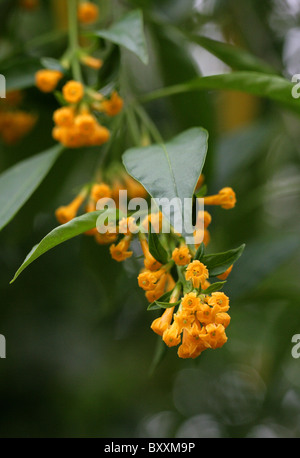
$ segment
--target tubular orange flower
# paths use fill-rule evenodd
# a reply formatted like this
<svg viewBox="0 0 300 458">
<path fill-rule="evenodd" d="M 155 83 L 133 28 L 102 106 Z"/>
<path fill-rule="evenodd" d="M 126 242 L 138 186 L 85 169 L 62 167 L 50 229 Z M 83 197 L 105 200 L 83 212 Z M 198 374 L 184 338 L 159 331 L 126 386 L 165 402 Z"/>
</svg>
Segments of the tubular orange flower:
<svg viewBox="0 0 300 458">
<path fill-rule="evenodd" d="M 140 241 L 143 253 L 145 258 L 144 261 L 145 268 L 151 271 L 155 271 L 159 270 L 162 266 L 162 264 L 157 261 L 151 254 L 149 250 L 149 248 L 147 240 L 140 235 Z"/>
<path fill-rule="evenodd" d="M 196 293 L 192 292 L 185 295 L 181 303 L 183 311 L 184 310 L 190 312 L 194 312 L 198 310 L 200 306 L 200 300 L 197 296 Z"/>
<path fill-rule="evenodd" d="M 191 259 L 191 255 L 187 246 L 186 247 L 185 245 L 178 248 L 175 248 L 175 249 L 172 254 L 172 258 L 177 266 L 184 266 L 190 263 Z"/>
<path fill-rule="evenodd" d="M 176 323 L 175 322 L 165 330 L 162 337 L 165 344 L 169 347 L 173 347 L 178 345 L 181 341 L 181 331 Z"/>
<path fill-rule="evenodd" d="M 96 202 L 101 199 L 107 198 L 111 198 L 111 194 L 112 195 L 110 187 L 105 183 L 94 184 L 91 190 L 90 196 L 93 201 Z"/>
<path fill-rule="evenodd" d="M 104 234 L 100 234 L 96 228 L 96 233 L 94 234 L 96 243 L 97 243 L 100 245 L 109 245 L 116 241 L 117 237 L 117 234 L 109 232 L 108 230 L 108 232 Z M 126 258 L 126 260 L 128 256 L 129 257 L 128 255 Z"/>
<path fill-rule="evenodd" d="M 230 274 L 233 268 L 233 265 L 231 266 L 222 274 L 216 277 L 219 279 L 222 280 L 226 280 Z"/>
<path fill-rule="evenodd" d="M 94 116 L 89 113 L 85 113 L 83 114 L 79 114 L 75 119 L 75 124 L 81 134 L 86 135 L 92 135 L 95 130 L 97 123 L 97 122 Z"/>
<path fill-rule="evenodd" d="M 109 116 L 115 116 L 120 113 L 123 108 L 124 103 L 122 98 L 120 97 L 116 91 L 114 91 L 111 96 L 110 100 L 104 100 L 101 104 L 101 108 L 104 113 Z"/>
<path fill-rule="evenodd" d="M 216 324 L 220 324 L 224 326 L 225 329 L 229 326 L 231 319 L 230 315 L 226 313 L 221 312 L 216 314 L 215 321 Z"/>
<path fill-rule="evenodd" d="M 210 214 L 206 211 L 199 211 L 197 217 L 197 225 L 199 224 L 203 225 L 205 229 L 211 224 L 212 218 Z"/>
<path fill-rule="evenodd" d="M 118 245 L 112 245 L 111 244 L 110 251 L 112 258 L 118 262 L 120 262 L 124 261 L 132 256 L 133 252 L 128 251 L 131 241 L 131 236 L 125 236 Z"/>
<path fill-rule="evenodd" d="M 205 329 L 206 332 L 201 335 L 201 339 L 204 344 L 209 348 L 215 349 L 221 347 L 226 343 L 228 339 L 225 333 L 225 329 L 223 325 L 221 324 L 211 323 L 206 326 Z"/>
<path fill-rule="evenodd" d="M 204 204 L 207 205 L 219 205 L 224 209 L 231 209 L 235 207 L 236 203 L 236 196 L 234 191 L 230 187 L 226 187 L 226 188 L 221 189 L 217 195 L 210 196 L 204 197 Z"/>
<path fill-rule="evenodd" d="M 155 289 L 157 285 L 158 280 L 162 277 L 161 276 L 165 274 L 166 273 L 162 270 L 154 272 L 152 272 L 148 270 L 141 272 L 138 277 L 138 283 L 141 288 L 146 291 L 151 291 Z"/>
<path fill-rule="evenodd" d="M 196 260 L 191 263 L 188 266 L 186 270 L 186 279 L 187 281 L 191 280 L 195 288 L 199 288 L 200 286 L 201 285 L 205 283 L 209 276 L 209 272 L 204 264 L 197 260 Z"/>
<path fill-rule="evenodd" d="M 63 73 L 59 71 L 55 70 L 45 69 L 43 69 L 38 71 L 35 75 L 35 82 L 38 89 L 43 92 L 48 93 L 53 92 L 56 88 L 58 84 L 58 83 L 63 77 Z"/>
<path fill-rule="evenodd" d="M 214 322 L 215 320 L 217 309 L 214 307 L 210 307 L 209 305 L 205 304 L 201 304 L 200 308 L 199 309 L 196 314 L 198 321 L 202 324 L 206 325 Z"/>
<path fill-rule="evenodd" d="M 65 84 L 62 90 L 63 92 L 64 99 L 69 103 L 75 104 L 82 100 L 82 99 L 84 95 L 84 88 L 82 84 L 82 83 L 72 80 Z"/>
<path fill-rule="evenodd" d="M 108 129 L 105 127 L 98 124 L 97 124 L 90 138 L 90 145 L 93 146 L 100 146 L 105 143 L 109 141 L 110 137 L 110 133 Z"/>
<path fill-rule="evenodd" d="M 85 65 L 95 70 L 99 70 L 102 66 L 103 65 L 103 61 L 100 59 L 90 56 L 86 55 L 81 57 L 81 62 Z"/>
<path fill-rule="evenodd" d="M 137 229 L 137 226 L 134 217 L 130 217 L 126 218 L 124 216 L 119 222 L 119 233 L 125 234 L 128 235 L 134 233 L 136 233 Z"/>
<path fill-rule="evenodd" d="M 151 328 L 155 333 L 161 336 L 163 335 L 166 330 L 167 330 L 171 323 L 174 311 L 174 307 L 170 308 L 167 308 L 161 317 L 160 317 L 153 321 Z"/>
<path fill-rule="evenodd" d="M 63 107 L 58 109 L 54 112 L 53 119 L 56 125 L 62 127 L 69 127 L 73 125 L 74 121 L 74 110 L 70 107 Z"/>
<path fill-rule="evenodd" d="M 206 348 L 205 346 L 198 337 L 199 331 L 197 324 L 194 324 L 190 331 L 186 329 L 183 330 L 183 334 L 182 343 L 178 349 L 178 356 L 183 359 L 191 358 L 194 359 L 200 355 Z"/>
<path fill-rule="evenodd" d="M 84 194 L 79 194 L 70 204 L 66 206 L 62 206 L 57 209 L 55 213 L 57 220 L 62 224 L 64 224 L 70 221 L 74 218 L 75 218 L 77 213 L 85 198 Z"/>
<path fill-rule="evenodd" d="M 128 197 L 131 199 L 138 197 L 142 198 L 146 198 L 148 194 L 144 187 L 143 188 L 142 184 L 137 181 L 130 176 L 126 174 L 123 177 L 127 191 L 128 191 Z"/>
<path fill-rule="evenodd" d="M 99 16 L 99 9 L 97 5 L 93 3 L 88 1 L 83 1 L 85 2 L 80 3 L 78 7 L 78 14 L 77 12 L 79 22 L 82 24 L 88 24 L 86 25 L 92 24 L 97 21 L 97 20 Z"/>
<path fill-rule="evenodd" d="M 229 309 L 229 299 L 224 293 L 220 292 L 215 292 L 211 294 L 211 296 L 206 299 L 208 304 L 211 306 L 218 306 L 220 312 L 227 312 Z"/>
</svg>

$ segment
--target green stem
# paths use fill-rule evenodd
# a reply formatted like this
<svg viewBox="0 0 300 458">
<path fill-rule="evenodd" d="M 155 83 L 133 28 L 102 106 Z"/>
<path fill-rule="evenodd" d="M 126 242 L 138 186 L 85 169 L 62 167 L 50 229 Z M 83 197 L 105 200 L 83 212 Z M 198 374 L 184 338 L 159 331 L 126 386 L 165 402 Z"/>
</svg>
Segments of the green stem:
<svg viewBox="0 0 300 458">
<path fill-rule="evenodd" d="M 79 44 L 78 25 L 77 14 L 78 0 L 68 0 L 68 9 L 69 31 L 69 44 L 71 56 L 71 63 L 72 71 L 74 79 L 80 82 L 83 81 L 80 63 L 78 58 Z"/>
<path fill-rule="evenodd" d="M 135 105 L 134 108 L 136 112 L 145 126 L 155 142 L 159 144 L 163 144 L 164 142 L 162 137 L 159 131 L 154 123 L 144 108 L 140 105 Z"/>
</svg>

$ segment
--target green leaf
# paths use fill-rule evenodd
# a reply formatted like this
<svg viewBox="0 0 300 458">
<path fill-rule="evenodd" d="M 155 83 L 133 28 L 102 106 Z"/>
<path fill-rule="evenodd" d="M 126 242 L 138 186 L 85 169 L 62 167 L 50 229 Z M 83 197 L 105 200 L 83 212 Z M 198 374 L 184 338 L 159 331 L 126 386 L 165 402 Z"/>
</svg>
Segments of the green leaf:
<svg viewBox="0 0 300 458">
<path fill-rule="evenodd" d="M 98 217 L 99 217 L 102 211 L 98 211 L 94 212 L 90 212 L 76 218 L 65 224 L 58 226 L 42 239 L 40 243 L 33 247 L 21 266 L 16 273 L 11 283 L 13 283 L 22 272 L 34 261 L 48 251 L 60 244 L 74 237 L 84 233 L 96 227 Z"/>
<path fill-rule="evenodd" d="M 93 35 L 97 36 L 110 41 L 117 45 L 122 46 L 129 50 L 139 57 L 139 58 L 144 64 L 148 64 L 148 53 L 144 34 L 143 15 L 141 10 L 135 10 L 126 14 L 109 28 L 104 30 L 98 30 L 93 33 Z"/>
<path fill-rule="evenodd" d="M 149 234 L 148 236 L 149 250 L 151 254 L 158 262 L 162 264 L 166 264 L 168 261 L 169 256 L 167 252 L 160 242 L 158 234 L 152 231 L 152 227 L 150 222 L 149 224 Z"/>
<path fill-rule="evenodd" d="M 30 197 L 40 184 L 51 168 L 61 152 L 63 148 L 59 145 L 57 145 L 44 152 L 18 163 L 9 169 L 3 172 L 0 176 L 0 230 L 2 230 L 4 226 L 8 224 L 15 215 Z"/>
<path fill-rule="evenodd" d="M 39 59 L 28 57 L 22 57 L 22 56 L 9 61 L 9 62 L 1 67 L 1 73 L 5 75 L 6 81 L 6 90 L 9 91 L 23 89 L 34 86 L 35 84 L 35 73 L 40 70 L 41 66 Z"/>
<path fill-rule="evenodd" d="M 205 294 L 207 295 L 221 290 L 226 282 L 227 281 L 222 281 L 224 282 L 216 282 L 211 285 L 205 290 L 201 291 L 201 294 Z"/>
<path fill-rule="evenodd" d="M 203 256 L 204 256 L 205 248 L 205 247 L 204 243 L 201 243 L 196 252 L 195 257 L 194 255 L 194 260 L 197 260 L 201 261 Z"/>
<path fill-rule="evenodd" d="M 294 84 L 281 76 L 265 74 L 257 72 L 251 72 L 243 71 L 196 78 L 187 82 L 158 90 L 144 96 L 142 100 L 148 102 L 159 98 L 168 97 L 177 94 L 198 90 L 202 90 L 206 89 L 213 90 L 227 90 L 245 92 L 256 96 L 270 99 L 279 103 L 299 114 L 300 110 L 299 100 L 292 98 L 292 91 Z"/>
<path fill-rule="evenodd" d="M 129 174 L 142 184 L 155 201 L 158 207 L 162 207 L 162 212 L 175 228 L 181 228 L 183 222 L 192 223 L 192 199 L 197 183 L 205 162 L 207 150 L 208 134 L 206 130 L 202 128 L 192 128 L 182 133 L 166 144 L 156 144 L 146 147 L 133 148 L 126 151 L 123 156 L 123 163 Z M 189 205 L 184 205 L 184 198 L 190 199 Z M 165 206 L 161 199 L 167 199 Z M 180 232 L 185 235 L 184 227 Z"/>
<path fill-rule="evenodd" d="M 262 60 L 248 52 L 248 51 L 231 44 L 222 42 L 203 36 L 192 34 L 187 34 L 187 37 L 192 41 L 198 44 L 202 47 L 221 60 L 233 69 L 241 71 L 251 71 L 260 72 L 268 74 L 277 74 L 276 70 Z"/>
<path fill-rule="evenodd" d="M 165 302 L 170 303 L 168 302 L 170 299 L 173 291 L 170 291 L 165 293 L 159 298 L 158 302 L 167 303 Z M 157 310 L 161 308 L 161 307 L 157 305 L 156 300 L 149 305 L 147 309 L 148 311 Z"/>
<path fill-rule="evenodd" d="M 239 259 L 245 248 L 244 244 L 238 248 L 221 253 L 206 255 L 202 256 L 202 261 L 209 271 L 210 277 L 215 277 L 222 274 L 232 265 Z"/>
</svg>

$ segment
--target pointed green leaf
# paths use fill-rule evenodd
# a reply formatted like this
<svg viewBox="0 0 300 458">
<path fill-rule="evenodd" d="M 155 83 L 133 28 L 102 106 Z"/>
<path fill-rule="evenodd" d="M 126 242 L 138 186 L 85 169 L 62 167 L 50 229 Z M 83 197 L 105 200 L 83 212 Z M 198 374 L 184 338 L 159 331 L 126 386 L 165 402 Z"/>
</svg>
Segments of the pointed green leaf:
<svg viewBox="0 0 300 458">
<path fill-rule="evenodd" d="M 182 133 L 174 138 L 166 144 L 158 144 L 145 147 L 132 148 L 126 151 L 123 156 L 123 163 L 129 174 L 142 184 L 157 204 L 166 218 L 170 221 L 173 226 L 182 229 L 181 233 L 185 236 L 185 230 L 182 228 L 183 222 L 192 223 L 192 199 L 197 183 L 205 162 L 207 150 L 208 134 L 206 130 L 202 128 L 192 128 Z M 188 203 L 183 199 L 189 199 Z"/>
<path fill-rule="evenodd" d="M 221 290 L 226 282 L 227 281 L 222 281 L 224 282 L 216 282 L 209 286 L 206 290 L 202 291 L 201 290 L 201 294 L 205 294 L 207 295 Z"/>
<path fill-rule="evenodd" d="M 62 147 L 58 145 L 44 152 L 22 161 L 4 172 L 0 175 L 0 230 L 7 224 L 8 224 L 15 215 L 30 197 L 45 177 L 62 151 Z"/>
<path fill-rule="evenodd" d="M 13 283 L 17 278 L 30 264 L 49 250 L 66 241 L 74 237 L 84 233 L 96 227 L 98 217 L 103 212 L 99 211 L 95 212 L 90 212 L 76 218 L 65 224 L 58 226 L 42 239 L 40 243 L 33 247 L 23 263 L 16 273 L 11 283 Z"/>
<path fill-rule="evenodd" d="M 204 256 L 205 248 L 205 247 L 204 243 L 201 243 L 196 252 L 195 257 L 194 255 L 194 260 L 197 260 L 201 261 L 203 256 Z"/>
<path fill-rule="evenodd" d="M 166 264 L 168 261 L 168 254 L 167 252 L 160 242 L 158 234 L 152 231 L 152 227 L 150 222 L 149 224 L 149 234 L 148 236 L 149 250 L 151 254 L 158 262 L 162 264 Z"/>
<path fill-rule="evenodd" d="M 143 101 L 150 101 L 161 98 L 192 91 L 201 90 L 226 90 L 243 92 L 251 94 L 255 96 L 266 98 L 278 102 L 296 113 L 300 114 L 300 107 L 298 99 L 294 99 L 292 95 L 292 91 L 294 87 L 293 83 L 285 78 L 275 75 L 264 74 L 259 72 L 238 71 L 236 72 L 228 73 L 196 78 L 192 80 L 176 85 L 157 90 L 144 96 Z"/>
<path fill-rule="evenodd" d="M 134 10 L 123 16 L 120 20 L 116 22 L 108 29 L 95 31 L 94 35 L 110 41 L 129 50 L 139 57 L 139 58 L 144 64 L 148 64 L 148 54 L 144 32 L 143 15 L 141 10 Z"/>
<path fill-rule="evenodd" d="M 213 254 L 209 255 L 205 255 L 202 257 L 202 261 L 205 265 L 209 271 L 210 277 L 215 277 L 222 274 L 232 265 L 239 259 L 245 248 L 244 244 L 238 248 L 221 253 Z"/>
<path fill-rule="evenodd" d="M 165 293 L 159 298 L 158 302 L 168 302 L 170 299 L 173 291 L 170 291 Z M 157 305 L 156 300 L 149 305 L 147 309 L 148 311 L 157 310 L 161 308 L 161 307 Z"/>
<path fill-rule="evenodd" d="M 245 71 L 254 71 L 269 74 L 277 74 L 276 70 L 266 63 L 246 50 L 231 44 L 222 42 L 203 36 L 192 34 L 187 34 L 188 38 L 202 47 L 221 60 L 234 70 Z"/>
</svg>

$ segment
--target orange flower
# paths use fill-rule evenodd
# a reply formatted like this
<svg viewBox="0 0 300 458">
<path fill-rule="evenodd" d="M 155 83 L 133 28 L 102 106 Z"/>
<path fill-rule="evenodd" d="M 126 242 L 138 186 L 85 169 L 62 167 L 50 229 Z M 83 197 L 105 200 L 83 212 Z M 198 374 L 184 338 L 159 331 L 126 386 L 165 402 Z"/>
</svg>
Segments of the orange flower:
<svg viewBox="0 0 300 458">
<path fill-rule="evenodd" d="M 131 237 L 128 237 L 126 235 L 118 245 L 111 245 L 110 250 L 110 251 L 112 258 L 118 262 L 120 262 L 124 261 L 132 256 L 133 252 L 128 251 L 130 245 L 131 239 Z"/>
<path fill-rule="evenodd" d="M 152 272 L 148 270 L 141 272 L 138 277 L 138 283 L 141 288 L 146 291 L 151 291 L 155 289 L 157 285 L 158 280 L 162 277 L 161 276 L 165 274 L 166 273 L 162 270 L 156 272 Z"/>
<path fill-rule="evenodd" d="M 82 99 L 84 95 L 84 88 L 82 84 L 82 83 L 72 80 L 70 81 L 64 85 L 63 90 L 62 88 L 64 99 L 69 103 L 73 103 L 75 104 L 82 100 Z"/>
<path fill-rule="evenodd" d="M 78 14 L 77 12 L 79 22 L 82 24 L 91 24 L 97 21 L 99 14 L 99 10 L 98 6 L 93 3 L 88 1 L 83 1 L 85 2 L 80 3 L 78 7 Z"/>
<path fill-rule="evenodd" d="M 109 186 L 105 183 L 99 183 L 101 184 L 97 184 L 93 185 L 90 196 L 94 201 L 94 202 L 98 202 L 98 200 L 105 198 L 111 198 L 111 190 Z"/>
<path fill-rule="evenodd" d="M 187 246 L 182 246 L 180 247 L 175 249 L 172 254 L 172 257 L 176 265 L 180 266 L 184 266 L 190 263 L 191 259 L 191 255 Z"/>
<path fill-rule="evenodd" d="M 89 144 L 92 146 L 100 146 L 105 143 L 109 141 L 110 137 L 110 133 L 108 129 L 105 127 L 98 124 L 97 124 L 90 138 L 90 140 Z"/>
<path fill-rule="evenodd" d="M 163 335 L 166 330 L 167 330 L 171 323 L 174 311 L 174 307 L 170 308 L 167 308 L 161 317 L 160 317 L 153 321 L 151 328 L 155 333 L 161 336 Z"/>
<path fill-rule="evenodd" d="M 224 326 L 225 329 L 229 326 L 231 319 L 230 315 L 226 313 L 221 312 L 216 314 L 215 321 L 216 324 L 220 324 Z"/>
<path fill-rule="evenodd" d="M 57 220 L 62 224 L 64 224 L 70 221 L 74 218 L 75 218 L 78 211 L 80 207 L 83 202 L 85 197 L 83 194 L 79 194 L 70 204 L 66 206 L 62 206 L 57 209 L 55 213 Z"/>
<path fill-rule="evenodd" d="M 212 218 L 210 214 L 206 211 L 199 211 L 197 217 L 197 226 L 201 224 L 202 227 L 202 224 L 205 229 L 211 224 Z"/>
<path fill-rule="evenodd" d="M 211 296 L 206 299 L 207 303 L 211 306 L 218 306 L 220 312 L 227 312 L 229 309 L 229 299 L 224 293 L 220 292 L 215 292 L 211 294 Z"/>
<path fill-rule="evenodd" d="M 173 347 L 178 345 L 181 341 L 181 331 L 176 323 L 173 323 L 172 325 L 167 328 L 164 332 L 162 337 L 165 344 L 169 347 Z"/>
<path fill-rule="evenodd" d="M 103 61 L 100 59 L 90 56 L 86 55 L 81 57 L 81 62 L 85 65 L 95 70 L 99 70 L 102 66 L 103 65 Z"/>
<path fill-rule="evenodd" d="M 119 233 L 125 234 L 128 235 L 134 233 L 136 233 L 138 229 L 134 217 L 130 217 L 126 218 L 124 216 L 119 222 Z"/>
<path fill-rule="evenodd" d="M 200 306 L 200 300 L 197 296 L 196 293 L 192 292 L 193 293 L 189 293 L 184 296 L 181 305 L 182 305 L 182 309 L 186 311 L 192 312 L 192 313 L 198 310 Z"/>
<path fill-rule="evenodd" d="M 200 262 L 200 261 L 196 260 L 191 263 L 188 266 L 186 270 L 186 280 L 189 281 L 191 280 L 195 288 L 199 288 L 201 284 L 202 286 L 209 277 L 209 273 L 205 265 Z"/>
<path fill-rule="evenodd" d="M 223 281 L 227 279 L 231 272 L 233 268 L 233 265 L 231 266 L 222 274 L 216 277 L 219 279 Z"/>
<path fill-rule="evenodd" d="M 143 185 L 130 176 L 126 174 L 125 174 L 123 178 L 125 183 L 128 194 L 128 197 L 131 199 L 138 197 L 143 198 L 147 198 L 148 194 Z"/>
<path fill-rule="evenodd" d="M 56 88 L 58 84 L 58 83 L 63 77 L 63 73 L 59 71 L 55 70 L 43 69 L 38 71 L 35 75 L 35 81 L 36 85 L 40 91 L 47 93 L 53 92 Z"/>
<path fill-rule="evenodd" d="M 120 112 L 123 108 L 124 103 L 122 98 L 120 97 L 116 91 L 114 91 L 111 96 L 110 100 L 106 100 L 101 103 L 101 108 L 105 113 L 106 115 L 111 116 L 115 116 L 120 113 Z"/>
<path fill-rule="evenodd" d="M 53 118 L 56 125 L 62 127 L 69 127 L 73 125 L 74 119 L 74 110 L 70 107 L 64 107 L 57 109 L 54 113 Z"/>
<path fill-rule="evenodd" d="M 197 312 L 196 314 L 197 318 L 200 323 L 206 325 L 215 322 L 216 313 L 218 309 L 217 309 L 214 307 L 210 307 L 209 305 L 205 304 L 201 304 L 201 306 Z"/>
<path fill-rule="evenodd" d="M 79 114 L 75 119 L 75 124 L 81 134 L 86 135 L 92 135 L 95 130 L 97 123 L 97 122 L 94 116 L 89 113 L 82 113 L 84 114 Z"/>
<path fill-rule="evenodd" d="M 194 359 L 200 355 L 202 351 L 206 349 L 205 345 L 201 341 L 198 336 L 199 330 L 198 326 L 195 324 L 193 328 L 192 327 L 190 331 L 185 329 L 183 332 L 182 344 L 178 349 L 178 357 L 185 359 L 190 358 Z"/>
<path fill-rule="evenodd" d="M 151 271 L 156 271 L 162 267 L 162 264 L 157 261 L 151 254 L 149 250 L 148 243 L 146 239 L 142 238 L 141 237 L 140 241 L 143 253 L 145 258 L 144 261 L 145 268 Z"/>
<path fill-rule="evenodd" d="M 108 232 L 104 234 L 99 233 L 96 228 L 96 233 L 94 234 L 96 243 L 97 243 L 100 245 L 109 245 L 116 241 L 117 237 L 117 234 L 112 232 Z M 129 257 L 128 255 L 127 257 Z"/>
<path fill-rule="evenodd" d="M 209 348 L 215 349 L 221 347 L 226 343 L 228 339 L 225 333 L 225 329 L 223 325 L 222 324 L 210 323 L 212 324 L 208 324 L 205 328 L 205 332 L 201 333 L 201 339 L 204 344 Z"/>
<path fill-rule="evenodd" d="M 233 209 L 236 203 L 236 196 L 234 191 L 230 187 L 226 187 L 226 188 L 221 189 L 218 194 L 219 195 L 207 196 L 209 197 L 204 197 L 204 204 L 207 205 L 219 205 L 224 209 Z"/>
</svg>

